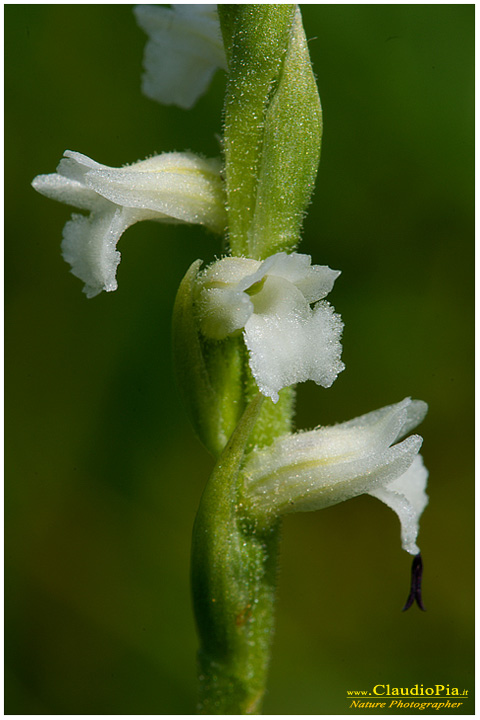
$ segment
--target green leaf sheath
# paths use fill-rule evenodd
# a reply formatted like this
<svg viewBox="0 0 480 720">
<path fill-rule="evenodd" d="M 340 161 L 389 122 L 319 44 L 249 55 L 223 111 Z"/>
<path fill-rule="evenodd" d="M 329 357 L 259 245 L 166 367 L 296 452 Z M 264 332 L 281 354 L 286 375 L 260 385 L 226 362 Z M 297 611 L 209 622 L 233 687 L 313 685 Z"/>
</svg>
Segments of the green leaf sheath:
<svg viewBox="0 0 480 720">
<path fill-rule="evenodd" d="M 278 529 L 276 525 L 267 528 L 257 529 L 242 519 L 240 469 L 245 450 L 262 403 L 262 398 L 260 394 L 250 403 L 217 464 L 203 494 L 193 533 L 192 560 L 192 586 L 195 614 L 200 640 L 199 663 L 200 695 L 200 712 L 204 714 L 247 714 L 259 712 L 265 688 L 274 618 L 274 608 L 278 538 Z"/>
<path fill-rule="evenodd" d="M 293 250 L 298 243 L 303 216 L 313 190 L 320 154 L 322 123 L 320 102 L 311 66 L 300 13 L 296 5 L 219 5 L 219 13 L 227 54 L 229 72 L 225 108 L 225 157 L 230 251 L 234 254 L 263 259 L 276 252 Z"/>
</svg>

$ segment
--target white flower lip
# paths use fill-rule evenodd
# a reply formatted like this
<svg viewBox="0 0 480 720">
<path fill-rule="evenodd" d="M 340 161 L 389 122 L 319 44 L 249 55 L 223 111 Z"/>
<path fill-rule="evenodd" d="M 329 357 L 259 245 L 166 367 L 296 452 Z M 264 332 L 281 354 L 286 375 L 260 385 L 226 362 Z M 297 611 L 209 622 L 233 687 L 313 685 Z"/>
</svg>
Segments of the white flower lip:
<svg viewBox="0 0 480 720">
<path fill-rule="evenodd" d="M 344 368 L 340 358 L 343 323 L 330 304 L 324 300 L 340 273 L 325 266 L 312 266 L 310 257 L 303 254 L 279 252 L 262 262 L 246 258 L 228 257 L 214 263 L 200 276 L 197 308 L 200 325 L 205 337 L 220 340 L 237 331 L 242 330 L 250 358 L 249 362 L 252 373 L 262 394 L 277 402 L 282 388 L 311 379 L 324 387 L 329 387 Z"/>
<path fill-rule="evenodd" d="M 407 398 L 401 402 L 367 414 L 345 423 L 279 438 L 270 446 L 249 455 L 244 468 L 244 495 L 255 515 L 278 515 L 299 511 L 312 511 L 333 505 L 365 493 L 377 497 L 393 509 L 399 517 L 402 530 L 402 546 L 408 552 L 415 555 L 420 551 L 416 543 L 420 517 L 429 500 L 425 492 L 428 474 L 419 455 L 422 438 L 415 434 L 400 442 L 396 442 L 423 420 L 428 408 L 424 402 Z"/>
<path fill-rule="evenodd" d="M 142 90 L 147 97 L 167 105 L 176 105 L 184 109 L 190 109 L 207 88 L 217 68 L 227 68 L 216 4 L 173 4 L 171 8 L 162 7 L 154 5 L 136 5 L 134 12 L 139 26 L 150 36 L 145 49 L 144 62 L 145 73 L 142 80 Z"/>
<path fill-rule="evenodd" d="M 206 160 L 189 153 L 167 153 L 121 168 L 113 168 L 97 163 L 81 153 L 66 151 L 57 168 L 57 173 L 37 176 L 32 183 L 33 187 L 43 195 L 90 212 L 89 216 L 74 214 L 63 230 L 62 254 L 72 268 L 72 273 L 84 281 L 86 297 L 93 297 L 103 290 L 112 291 L 117 288 L 116 269 L 120 261 L 120 254 L 116 249 L 117 242 L 127 228 L 140 220 L 151 220 L 202 224 L 216 232 L 222 232 L 226 223 L 223 186 L 220 175 L 221 165 L 219 160 Z"/>
</svg>

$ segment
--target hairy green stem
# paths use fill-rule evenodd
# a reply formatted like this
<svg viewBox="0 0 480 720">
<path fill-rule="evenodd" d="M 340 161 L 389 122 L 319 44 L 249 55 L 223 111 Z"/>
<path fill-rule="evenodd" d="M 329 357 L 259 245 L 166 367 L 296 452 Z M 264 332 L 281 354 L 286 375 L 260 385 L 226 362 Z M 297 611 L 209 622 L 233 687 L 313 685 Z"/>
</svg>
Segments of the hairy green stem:
<svg viewBox="0 0 480 720">
<path fill-rule="evenodd" d="M 244 714 L 259 713 L 265 689 L 274 621 L 274 608 L 279 532 L 278 522 L 263 528 L 257 527 L 243 515 L 239 470 L 254 426 L 259 414 L 263 398 L 258 394 L 250 403 L 218 462 L 203 494 L 193 533 L 192 566 L 192 587 L 195 613 L 200 640 L 199 661 L 200 696 L 199 712 L 206 714 Z"/>
</svg>

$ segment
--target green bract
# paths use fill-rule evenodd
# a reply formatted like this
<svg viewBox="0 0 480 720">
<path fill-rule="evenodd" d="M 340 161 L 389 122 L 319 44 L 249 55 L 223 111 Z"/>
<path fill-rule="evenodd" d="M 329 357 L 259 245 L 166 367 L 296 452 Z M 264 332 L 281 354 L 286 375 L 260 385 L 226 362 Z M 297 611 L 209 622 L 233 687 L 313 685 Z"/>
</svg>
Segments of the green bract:
<svg viewBox="0 0 480 720">
<path fill-rule="evenodd" d="M 278 251 L 292 251 L 298 243 L 302 220 L 313 190 L 320 155 L 322 124 L 320 101 L 310 61 L 299 9 L 296 5 L 219 5 L 219 14 L 226 47 L 229 73 L 225 109 L 225 155 L 230 249 L 233 255 L 243 255 L 260 260 Z"/>
<path fill-rule="evenodd" d="M 237 424 L 244 408 L 242 374 L 244 355 L 243 342 L 241 338 L 228 338 L 221 343 L 209 341 L 202 337 L 194 308 L 196 279 L 202 260 L 197 260 L 190 267 L 180 285 L 174 307 L 173 322 L 173 345 L 176 371 L 179 385 L 188 412 L 193 425 L 200 439 L 215 458 L 220 455 Z"/>
</svg>

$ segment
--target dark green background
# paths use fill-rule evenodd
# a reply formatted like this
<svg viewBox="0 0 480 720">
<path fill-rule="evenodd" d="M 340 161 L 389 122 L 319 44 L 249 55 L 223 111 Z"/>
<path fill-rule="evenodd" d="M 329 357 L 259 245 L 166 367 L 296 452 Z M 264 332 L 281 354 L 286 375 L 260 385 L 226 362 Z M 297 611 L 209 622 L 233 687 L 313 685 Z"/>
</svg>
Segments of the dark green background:
<svg viewBox="0 0 480 720">
<path fill-rule="evenodd" d="M 144 39 L 128 5 L 6 5 L 6 463 L 6 712 L 20 714 L 191 714 L 195 706 L 195 634 L 189 598 L 189 541 L 196 508 L 212 463 L 189 427 L 173 378 L 170 345 L 170 317 L 176 289 L 191 261 L 219 253 L 219 242 L 198 228 L 143 223 L 129 229 L 120 242 L 119 291 L 87 300 L 60 255 L 59 243 L 70 209 L 35 194 L 29 184 L 36 174 L 54 171 L 64 149 L 78 150 L 111 167 L 141 159 L 155 151 L 190 150 L 212 156 L 218 153 L 224 78 L 219 72 L 210 91 L 191 112 L 161 106 L 140 95 L 140 76 Z M 422 521 L 420 540 L 425 562 L 424 595 L 427 611 L 400 612 L 407 595 L 410 559 L 401 549 L 397 516 L 373 498 L 363 497 L 318 513 L 290 516 L 284 524 L 277 627 L 265 712 L 289 714 L 345 713 L 347 691 L 385 683 L 404 687 L 439 683 L 473 691 L 472 628 L 473 596 L 473 5 L 310 5 L 304 7 L 304 21 L 324 109 L 325 129 L 321 168 L 301 247 L 315 262 L 343 270 L 330 298 L 345 320 L 344 357 L 347 368 L 329 391 L 308 383 L 299 388 L 297 421 L 300 428 L 348 419 L 411 395 L 428 401 L 431 410 L 422 427 L 425 460 L 430 470 L 430 503 Z M 459 711 L 473 712 L 473 702 Z"/>
</svg>

